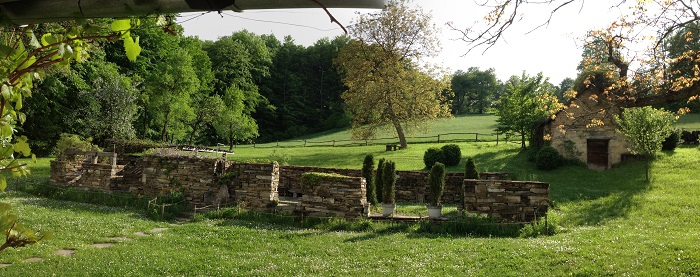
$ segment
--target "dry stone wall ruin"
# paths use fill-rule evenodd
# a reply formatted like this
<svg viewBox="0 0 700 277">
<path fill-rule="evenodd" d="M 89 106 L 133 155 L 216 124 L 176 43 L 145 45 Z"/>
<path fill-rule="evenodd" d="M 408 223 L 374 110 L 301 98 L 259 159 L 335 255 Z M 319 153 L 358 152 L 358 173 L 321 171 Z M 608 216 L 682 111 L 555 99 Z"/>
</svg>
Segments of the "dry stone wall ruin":
<svg viewBox="0 0 700 277">
<path fill-rule="evenodd" d="M 291 166 L 282 166 L 272 163 L 236 163 L 220 159 L 184 156 L 180 157 L 148 155 L 142 157 L 128 156 L 118 156 L 113 153 L 91 152 L 72 152 L 51 163 L 51 183 L 58 185 L 106 191 L 126 191 L 140 196 L 156 197 L 175 191 L 183 192 L 190 207 L 237 204 L 253 210 L 264 211 L 278 204 L 280 195 L 296 195 L 298 203 L 294 208 L 295 212 L 328 214 L 349 218 L 369 215 L 369 205 L 365 197 L 367 187 L 360 170 Z M 460 189 L 463 184 L 466 192 L 463 198 L 466 210 L 473 213 L 486 214 L 505 221 L 531 221 L 545 214 L 549 203 L 549 187 L 546 183 L 500 180 L 511 178 L 508 173 L 482 173 L 481 178 L 489 180 L 464 180 L 464 173 L 450 172 L 447 176 L 443 204 L 461 204 Z M 428 193 L 427 184 L 428 171 L 397 171 L 396 198 L 398 202 L 424 202 Z M 302 187 L 302 175 L 311 172 L 340 174 L 343 178 L 331 178 L 311 187 Z"/>
</svg>

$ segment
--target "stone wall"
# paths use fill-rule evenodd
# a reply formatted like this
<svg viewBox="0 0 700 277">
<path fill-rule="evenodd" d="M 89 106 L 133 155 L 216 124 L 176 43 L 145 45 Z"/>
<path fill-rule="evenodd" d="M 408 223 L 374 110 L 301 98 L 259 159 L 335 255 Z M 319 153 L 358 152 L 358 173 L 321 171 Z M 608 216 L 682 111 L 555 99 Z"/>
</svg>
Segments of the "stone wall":
<svg viewBox="0 0 700 277">
<path fill-rule="evenodd" d="M 112 191 L 112 180 L 118 178 L 117 175 L 124 167 L 116 164 L 116 154 L 109 152 L 89 152 L 73 150 L 66 150 L 58 160 L 51 161 L 50 168 L 50 180 L 52 184 L 89 189 L 108 191 Z"/>
<path fill-rule="evenodd" d="M 479 214 L 485 214 L 502 221 L 519 222 L 531 222 L 537 218 L 545 216 L 547 212 L 549 204 L 549 184 L 540 182 L 524 181 L 492 180 L 478 180 L 464 179 L 465 191 L 465 207 L 467 211 Z"/>
<path fill-rule="evenodd" d="M 215 166 L 219 160 L 217 159 L 197 157 L 165 157 L 150 155 L 145 155 L 142 160 L 143 170 L 140 183 L 131 185 L 128 191 L 139 195 L 154 196 L 164 195 L 173 191 L 181 191 L 185 196 L 187 201 L 190 206 L 204 206 L 212 204 L 220 186 L 216 184 Z"/>
<path fill-rule="evenodd" d="M 261 210 L 270 207 L 275 203 L 279 201 L 278 190 L 280 168 L 278 164 L 268 163 L 264 164 L 242 163 L 233 163 L 228 166 L 225 172 L 237 176 L 227 184 L 229 193 L 237 203 L 254 210 Z"/>
<path fill-rule="evenodd" d="M 399 171 L 396 185 L 396 201 L 401 202 L 426 202 L 428 193 L 428 187 L 427 183 L 429 171 Z M 301 175 L 308 172 L 314 172 L 336 174 L 354 177 L 362 177 L 361 169 L 344 169 L 300 166 L 280 166 L 280 186 L 283 194 L 289 190 L 294 194 L 301 192 Z M 448 204 L 459 204 L 459 188 L 462 184 L 464 179 L 464 172 L 446 172 L 445 188 L 441 202 Z M 510 173 L 498 172 L 484 172 L 479 174 L 482 179 L 503 180 L 508 180 L 512 177 Z"/>
<path fill-rule="evenodd" d="M 370 206 L 366 199 L 366 182 L 364 178 L 360 177 L 351 177 L 334 174 L 318 173 L 311 172 L 305 174 L 301 186 L 303 195 L 299 204 L 299 210 L 305 213 L 328 215 L 332 214 L 338 217 L 347 218 L 365 217 L 369 216 Z"/>
</svg>

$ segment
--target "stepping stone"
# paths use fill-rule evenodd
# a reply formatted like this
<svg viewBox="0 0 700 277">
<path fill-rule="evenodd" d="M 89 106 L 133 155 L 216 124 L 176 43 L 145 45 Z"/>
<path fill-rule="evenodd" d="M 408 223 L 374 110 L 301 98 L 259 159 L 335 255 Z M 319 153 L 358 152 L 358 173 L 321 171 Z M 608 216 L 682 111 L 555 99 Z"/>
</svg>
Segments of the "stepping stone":
<svg viewBox="0 0 700 277">
<path fill-rule="evenodd" d="M 142 237 L 150 236 L 149 235 L 141 231 L 137 231 L 139 232 L 135 232 L 134 235 Z"/>
<path fill-rule="evenodd" d="M 156 233 L 168 230 L 170 228 L 155 228 L 150 231 L 150 232 L 155 233 Z"/>
<path fill-rule="evenodd" d="M 38 262 L 43 261 L 43 259 L 38 257 L 33 257 L 23 260 L 23 262 Z"/>
<path fill-rule="evenodd" d="M 6 263 L 0 263 L 0 268 L 7 267 L 11 265 L 12 264 Z"/>
<path fill-rule="evenodd" d="M 75 254 L 75 250 L 73 249 L 62 249 L 54 252 L 55 255 L 67 257 L 67 256 L 71 256 Z"/>
<path fill-rule="evenodd" d="M 111 237 L 110 239 L 114 241 L 122 242 L 127 241 L 133 241 L 133 238 L 125 237 Z"/>
<path fill-rule="evenodd" d="M 97 243 L 90 245 L 95 248 L 107 248 L 112 246 L 116 244 L 114 243 Z"/>
</svg>

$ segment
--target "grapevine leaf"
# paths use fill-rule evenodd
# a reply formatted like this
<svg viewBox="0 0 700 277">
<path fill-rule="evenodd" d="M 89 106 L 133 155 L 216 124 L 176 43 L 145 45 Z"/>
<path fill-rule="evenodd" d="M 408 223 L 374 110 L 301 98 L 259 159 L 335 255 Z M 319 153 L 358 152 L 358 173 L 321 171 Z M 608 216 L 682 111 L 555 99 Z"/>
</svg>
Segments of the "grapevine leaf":
<svg viewBox="0 0 700 277">
<path fill-rule="evenodd" d="M 111 27 L 112 31 L 116 32 L 120 32 L 129 30 L 131 27 L 130 19 L 120 19 L 112 22 Z"/>
<path fill-rule="evenodd" d="M 37 39 L 32 29 L 27 28 L 25 32 L 25 33 L 29 39 L 29 45 L 34 48 L 40 48 L 41 46 L 41 45 Z"/>
<path fill-rule="evenodd" d="M 139 45 L 139 39 L 137 36 L 135 42 L 132 37 L 128 37 L 124 39 L 124 45 L 126 53 L 127 56 L 130 61 L 135 61 L 141 51 L 141 47 Z"/>
</svg>

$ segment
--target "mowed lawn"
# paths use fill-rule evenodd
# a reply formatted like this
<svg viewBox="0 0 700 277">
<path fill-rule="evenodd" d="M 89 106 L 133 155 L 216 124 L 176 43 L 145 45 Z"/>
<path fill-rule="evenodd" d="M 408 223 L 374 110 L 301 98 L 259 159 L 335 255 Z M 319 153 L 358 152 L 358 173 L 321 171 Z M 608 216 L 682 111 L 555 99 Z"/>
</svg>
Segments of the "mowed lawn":
<svg viewBox="0 0 700 277">
<path fill-rule="evenodd" d="M 700 274 L 700 177 L 700 149 L 684 145 L 673 152 L 661 152 L 651 165 L 651 182 L 644 182 L 644 162 L 631 162 L 603 172 L 593 171 L 579 165 L 568 165 L 553 171 L 537 171 L 519 151 L 518 145 L 487 143 L 460 143 L 464 157 L 474 156 L 481 171 L 508 171 L 523 179 L 549 182 L 554 207 L 548 217 L 561 228 L 556 235 L 533 238 L 519 238 L 429 234 L 390 228 L 381 230 L 357 232 L 302 229 L 250 220 L 206 220 L 192 223 L 174 224 L 149 220 L 143 215 L 144 211 L 53 200 L 11 191 L 0 194 L 0 201 L 11 202 L 25 226 L 53 231 L 56 237 L 37 245 L 0 252 L 0 263 L 11 264 L 0 269 L 0 276 L 262 276 L 595 276 L 692 276 Z M 398 168 L 421 170 L 423 149 L 439 144 L 415 144 L 405 151 L 385 152 L 383 147 L 321 147 L 278 149 L 288 156 L 290 164 L 348 167 L 359 168 L 365 153 L 396 160 Z M 31 178 L 9 183 L 17 186 L 24 182 L 40 182 L 48 177 L 48 159 L 40 159 Z M 258 149 L 248 154 L 239 149 L 233 159 L 266 158 L 273 149 Z M 66 257 L 54 255 L 59 249 L 74 249 L 75 255 Z M 110 248 L 95 248 L 92 243 L 115 242 Z M 32 257 L 43 258 L 36 262 L 23 262 Z M 450 169 L 461 170 L 463 163 Z"/>
</svg>

